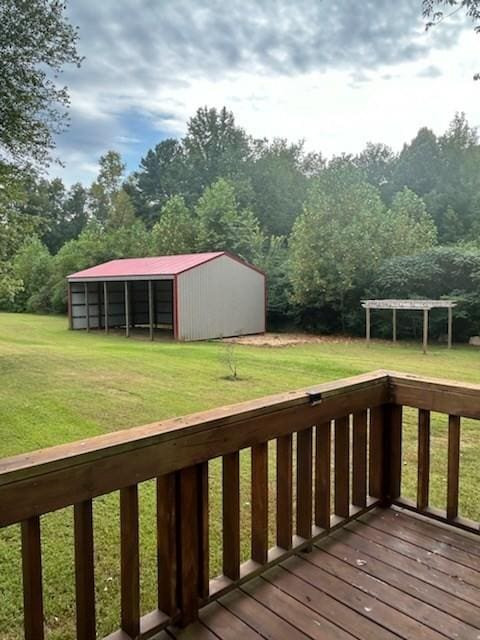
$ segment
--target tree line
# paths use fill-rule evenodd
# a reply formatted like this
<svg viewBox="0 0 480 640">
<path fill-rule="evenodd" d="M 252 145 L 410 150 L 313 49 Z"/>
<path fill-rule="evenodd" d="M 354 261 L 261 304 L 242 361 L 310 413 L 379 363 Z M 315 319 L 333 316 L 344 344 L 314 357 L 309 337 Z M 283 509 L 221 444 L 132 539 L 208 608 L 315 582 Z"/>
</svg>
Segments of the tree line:
<svg viewBox="0 0 480 640">
<path fill-rule="evenodd" d="M 319 153 L 306 152 L 303 142 L 254 138 L 237 125 L 231 111 L 204 107 L 189 120 L 185 137 L 164 139 L 144 155 L 137 170 L 127 175 L 121 156 L 112 150 L 100 158 L 98 175 L 91 185 L 75 184 L 67 189 L 60 179 L 48 179 L 30 169 L 20 169 L 0 193 L 0 214 L 5 232 L 0 239 L 0 307 L 11 311 L 64 312 L 66 304 L 65 275 L 113 258 L 220 250 L 228 250 L 266 270 L 268 278 L 268 311 L 270 328 L 299 326 L 312 331 L 362 333 L 363 317 L 360 302 L 363 297 L 454 297 L 459 303 L 456 312 L 457 340 L 480 332 L 480 146 L 476 129 L 470 126 L 463 114 L 456 114 L 446 131 L 440 136 L 425 127 L 396 154 L 386 145 L 369 143 L 360 154 L 342 154 L 327 160 Z M 399 326 L 401 335 L 412 336 L 420 329 L 416 317 L 406 313 Z M 389 331 L 387 318 L 379 316 L 375 330 L 382 336 Z M 433 315 L 433 334 L 444 334 L 442 322 Z"/>
</svg>

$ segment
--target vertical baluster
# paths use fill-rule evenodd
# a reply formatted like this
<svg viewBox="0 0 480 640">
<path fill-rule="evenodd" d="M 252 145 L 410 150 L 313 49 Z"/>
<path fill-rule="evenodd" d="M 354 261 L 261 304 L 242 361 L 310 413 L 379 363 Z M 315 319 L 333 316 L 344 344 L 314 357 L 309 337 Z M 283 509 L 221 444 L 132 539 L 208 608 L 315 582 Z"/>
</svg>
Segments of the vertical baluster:
<svg viewBox="0 0 480 640">
<path fill-rule="evenodd" d="M 402 421 L 403 409 L 401 405 L 389 404 L 387 407 L 389 421 L 388 438 L 388 449 L 389 463 L 386 465 L 389 470 L 389 480 L 387 489 L 387 495 L 389 502 L 401 496 L 402 459 Z"/>
<path fill-rule="evenodd" d="M 369 494 L 373 497 L 384 500 L 384 468 L 383 470 L 384 460 L 383 452 L 384 426 L 384 408 L 381 406 L 370 409 L 369 449 Z"/>
<path fill-rule="evenodd" d="M 94 549 L 93 526 L 92 501 L 88 500 L 74 505 L 74 524 L 75 558 L 76 594 L 76 623 L 78 640 L 95 640 L 96 634 L 95 593 L 94 566 Z"/>
<path fill-rule="evenodd" d="M 335 480 L 334 503 L 334 510 L 336 515 L 344 518 L 348 518 L 350 514 L 349 475 L 349 452 L 350 448 L 349 427 L 349 416 L 335 420 L 334 434 L 335 440 L 335 467 L 334 474 Z"/>
<path fill-rule="evenodd" d="M 276 476 L 277 490 L 276 516 L 277 530 L 277 545 L 285 549 L 290 549 L 292 545 L 292 523 L 293 501 L 292 472 L 292 435 L 288 434 L 277 439 L 277 472 Z"/>
<path fill-rule="evenodd" d="M 353 461 L 352 470 L 353 474 L 352 491 L 352 504 L 358 507 L 366 507 L 367 485 L 367 410 L 363 410 L 353 414 Z"/>
<path fill-rule="evenodd" d="M 199 532 L 198 541 L 198 545 L 199 563 L 198 568 L 199 572 L 198 583 L 198 593 L 201 598 L 207 598 L 209 594 L 209 505 L 208 482 L 208 461 L 197 465 L 197 475 L 198 527 Z"/>
<path fill-rule="evenodd" d="M 316 426 L 316 444 L 315 467 L 315 524 L 325 529 L 330 529 L 331 513 L 331 421 Z"/>
<path fill-rule="evenodd" d="M 172 617 L 177 611 L 176 594 L 176 556 L 177 552 L 176 545 L 176 473 L 170 473 L 157 478 L 157 543 L 158 591 L 158 608 Z"/>
<path fill-rule="evenodd" d="M 239 472 L 239 451 L 228 454 L 223 457 L 223 571 L 224 575 L 233 580 L 237 580 L 240 575 L 240 495 Z"/>
<path fill-rule="evenodd" d="M 268 541 L 268 442 L 257 444 L 251 448 L 251 503 L 252 507 L 251 530 L 251 556 L 254 561 L 263 564 L 267 561 Z"/>
<path fill-rule="evenodd" d="M 428 507 L 429 501 L 430 456 L 430 412 L 426 410 L 420 409 L 418 416 L 418 472 L 417 495 L 417 509 L 424 510 Z"/>
<path fill-rule="evenodd" d="M 448 459 L 447 492 L 447 520 L 454 520 L 458 515 L 459 487 L 460 442 L 460 416 L 449 415 L 448 428 Z"/>
<path fill-rule="evenodd" d="M 120 490 L 121 573 L 121 629 L 134 638 L 140 633 L 140 615 L 139 560 L 139 531 L 138 508 L 138 488 L 136 484 Z"/>
<path fill-rule="evenodd" d="M 306 539 L 310 539 L 312 535 L 312 495 L 313 491 L 312 484 L 312 438 L 313 430 L 311 427 L 297 433 L 297 499 L 296 522 L 296 534 Z"/>
<path fill-rule="evenodd" d="M 178 472 L 177 502 L 177 591 L 181 614 L 180 625 L 184 626 L 195 620 L 198 616 L 199 554 L 199 532 L 198 509 L 198 486 L 199 474 L 198 467 L 192 466 Z"/>
<path fill-rule="evenodd" d="M 43 604 L 42 587 L 42 573 L 40 527 L 39 517 L 33 517 L 21 523 L 22 551 L 23 586 L 24 604 L 24 620 L 25 640 L 43 640 L 44 636 Z"/>
</svg>

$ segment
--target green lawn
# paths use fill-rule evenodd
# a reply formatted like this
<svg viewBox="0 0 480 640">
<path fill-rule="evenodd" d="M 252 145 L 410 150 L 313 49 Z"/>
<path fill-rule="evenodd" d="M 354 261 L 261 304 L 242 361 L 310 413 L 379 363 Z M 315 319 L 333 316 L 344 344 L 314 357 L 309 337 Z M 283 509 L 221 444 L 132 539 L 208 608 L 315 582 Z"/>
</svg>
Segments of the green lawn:
<svg viewBox="0 0 480 640">
<path fill-rule="evenodd" d="M 333 341 L 312 345 L 277 348 L 238 346 L 236 350 L 240 380 L 235 382 L 226 379 L 225 346 L 215 342 L 183 344 L 156 342 L 66 331 L 66 318 L 23 315 L 0 314 L 0 457 L 74 440 L 89 436 L 313 384 L 380 368 L 387 368 L 480 383 L 480 353 L 462 345 L 449 352 L 445 347 L 433 347 L 427 356 L 422 355 L 419 344 L 396 344 L 373 342 L 368 349 L 362 341 Z M 66 509 L 42 518 L 46 615 L 49 638 L 66 640 L 74 636 L 74 613 L 72 510 Z M 119 557 L 118 496 L 110 495 L 95 500 L 96 571 L 100 636 L 118 627 L 119 596 L 118 591 Z M 21 635 L 21 580 L 18 526 L 0 531 L 0 639 L 11 640 Z M 142 612 L 155 608 L 155 540 L 154 495 L 152 483 L 143 483 L 141 496 Z M 463 430 L 461 506 L 464 516 L 480 519 L 480 475 L 478 459 L 478 432 L 473 422 L 465 421 Z M 445 491 L 445 465 L 446 417 L 434 416 L 432 439 L 432 504 L 443 506 Z M 221 526 L 220 474 L 218 460 L 211 464 L 212 571 L 216 574 L 219 569 Z M 409 410 L 405 418 L 404 494 L 414 495 L 416 479 L 409 461 L 416 460 L 415 413 Z M 249 497 L 248 492 L 249 454 L 245 451 L 242 455 L 242 518 L 243 556 L 248 556 Z"/>
</svg>

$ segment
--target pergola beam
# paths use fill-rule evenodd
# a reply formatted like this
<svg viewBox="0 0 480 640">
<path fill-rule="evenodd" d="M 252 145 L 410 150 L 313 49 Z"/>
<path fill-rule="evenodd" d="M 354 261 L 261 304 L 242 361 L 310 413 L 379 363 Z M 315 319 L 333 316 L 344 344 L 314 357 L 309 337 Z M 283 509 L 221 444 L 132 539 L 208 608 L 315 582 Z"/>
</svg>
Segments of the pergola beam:
<svg viewBox="0 0 480 640">
<path fill-rule="evenodd" d="M 371 336 L 370 309 L 387 310 L 392 310 L 392 338 L 395 343 L 397 339 L 397 310 L 419 310 L 423 311 L 423 352 L 427 353 L 428 343 L 429 317 L 429 310 L 436 308 L 443 308 L 448 310 L 448 348 L 452 348 L 453 309 L 456 305 L 456 302 L 449 300 L 435 300 L 425 299 L 421 300 L 395 299 L 382 299 L 377 300 L 366 300 L 362 301 L 362 305 L 366 313 L 366 336 L 367 346 L 370 342 Z"/>
</svg>

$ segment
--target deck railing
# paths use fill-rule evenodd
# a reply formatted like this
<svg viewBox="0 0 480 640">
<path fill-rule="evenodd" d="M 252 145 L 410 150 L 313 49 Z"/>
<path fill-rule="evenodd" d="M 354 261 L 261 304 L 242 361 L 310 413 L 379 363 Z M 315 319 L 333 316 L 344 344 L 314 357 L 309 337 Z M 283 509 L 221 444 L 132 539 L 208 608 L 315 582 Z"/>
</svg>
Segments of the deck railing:
<svg viewBox="0 0 480 640">
<path fill-rule="evenodd" d="M 96 614 L 93 500 L 99 496 L 118 491 L 120 495 L 120 576 L 121 610 L 119 630 L 107 637 L 111 640 L 149 637 L 169 624 L 184 625 L 197 618 L 199 607 L 299 550 L 307 550 L 322 535 L 376 506 L 400 505 L 478 533 L 479 524 L 459 517 L 460 417 L 480 419 L 480 387 L 422 379 L 406 375 L 381 371 L 294 392 L 84 440 L 0 461 L 0 527 L 21 523 L 25 638 L 43 640 L 44 634 L 41 515 L 69 506 L 74 506 L 74 555 L 76 590 L 77 637 L 82 640 L 96 639 Z M 156 478 L 157 507 L 158 607 L 148 615 L 140 615 L 139 509 L 138 484 Z M 430 411 L 448 414 L 448 472 L 447 503 L 443 512 L 429 507 L 430 449 Z M 209 507 L 209 461 L 222 456 L 222 535 L 223 573 L 210 580 Z M 418 408 L 418 494 L 416 504 L 402 497 L 402 407 Z M 250 559 L 242 564 L 240 534 L 240 450 L 251 449 L 251 514 Z M 275 440 L 276 546 L 268 548 L 269 516 L 269 442 Z"/>
</svg>

